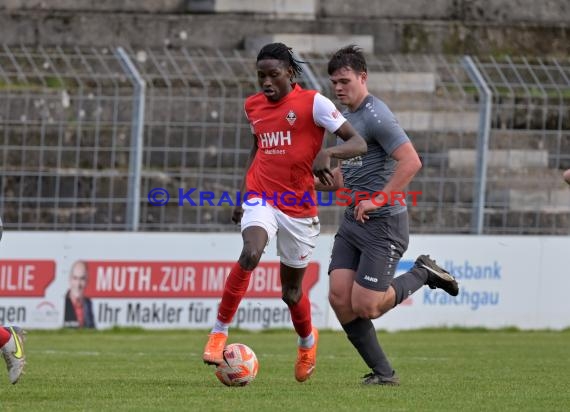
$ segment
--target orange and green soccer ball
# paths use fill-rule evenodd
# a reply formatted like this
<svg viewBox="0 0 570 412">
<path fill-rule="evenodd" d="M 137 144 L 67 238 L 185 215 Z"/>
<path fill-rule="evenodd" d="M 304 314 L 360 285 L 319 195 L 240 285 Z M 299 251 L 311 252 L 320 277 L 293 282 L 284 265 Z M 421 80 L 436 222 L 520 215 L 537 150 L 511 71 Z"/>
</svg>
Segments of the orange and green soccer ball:
<svg viewBox="0 0 570 412">
<path fill-rule="evenodd" d="M 225 346 L 223 354 L 224 362 L 216 367 L 215 374 L 218 379 L 226 386 L 245 386 L 252 382 L 255 378 L 258 372 L 259 364 L 256 356 L 252 349 L 244 344 L 236 343 Z"/>
</svg>

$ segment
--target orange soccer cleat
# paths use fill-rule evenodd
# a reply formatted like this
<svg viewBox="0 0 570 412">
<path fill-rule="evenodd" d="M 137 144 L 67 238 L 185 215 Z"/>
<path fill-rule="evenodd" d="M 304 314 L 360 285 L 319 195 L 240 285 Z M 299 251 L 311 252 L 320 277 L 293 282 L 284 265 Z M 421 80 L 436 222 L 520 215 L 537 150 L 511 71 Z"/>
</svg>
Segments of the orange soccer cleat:
<svg viewBox="0 0 570 412">
<path fill-rule="evenodd" d="M 226 334 L 219 332 L 213 332 L 208 335 L 209 337 L 205 347 L 203 355 L 203 359 L 204 363 L 218 365 L 223 362 L 223 351 L 227 341 L 228 337 Z"/>
<path fill-rule="evenodd" d="M 316 360 L 318 337 L 318 330 L 313 327 L 312 332 L 314 339 L 314 345 L 310 348 L 305 348 L 299 347 L 297 359 L 295 365 L 295 377 L 298 382 L 304 382 L 311 376 L 314 371 L 316 364 Z"/>
</svg>

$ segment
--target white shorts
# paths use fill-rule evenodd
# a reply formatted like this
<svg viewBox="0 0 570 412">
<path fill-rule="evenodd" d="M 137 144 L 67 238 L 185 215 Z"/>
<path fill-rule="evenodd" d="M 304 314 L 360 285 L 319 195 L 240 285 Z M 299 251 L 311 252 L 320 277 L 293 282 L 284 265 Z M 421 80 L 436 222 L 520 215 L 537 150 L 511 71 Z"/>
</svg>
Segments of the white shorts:
<svg viewBox="0 0 570 412">
<path fill-rule="evenodd" d="M 263 202 L 261 198 L 250 198 L 247 202 L 242 205 L 244 213 L 241 222 L 241 231 L 243 232 L 246 228 L 254 226 L 261 227 L 267 232 L 268 238 L 268 243 L 277 235 L 277 253 L 282 263 L 290 267 L 297 268 L 303 268 L 308 266 L 320 231 L 320 225 L 318 217 L 306 218 L 294 218 L 287 215 L 278 209 L 270 205 Z"/>
</svg>

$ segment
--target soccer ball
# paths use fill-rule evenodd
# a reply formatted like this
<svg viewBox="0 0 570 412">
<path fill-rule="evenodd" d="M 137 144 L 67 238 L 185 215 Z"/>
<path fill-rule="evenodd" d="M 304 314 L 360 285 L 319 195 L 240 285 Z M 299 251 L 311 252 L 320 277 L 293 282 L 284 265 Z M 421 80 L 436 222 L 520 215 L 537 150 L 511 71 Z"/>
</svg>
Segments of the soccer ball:
<svg viewBox="0 0 570 412">
<path fill-rule="evenodd" d="M 226 386 L 245 386 L 254 380 L 258 372 L 259 364 L 256 356 L 252 349 L 245 345 L 240 343 L 233 343 L 225 347 L 223 353 L 224 362 L 217 366 L 215 372 L 216 377 Z"/>
</svg>

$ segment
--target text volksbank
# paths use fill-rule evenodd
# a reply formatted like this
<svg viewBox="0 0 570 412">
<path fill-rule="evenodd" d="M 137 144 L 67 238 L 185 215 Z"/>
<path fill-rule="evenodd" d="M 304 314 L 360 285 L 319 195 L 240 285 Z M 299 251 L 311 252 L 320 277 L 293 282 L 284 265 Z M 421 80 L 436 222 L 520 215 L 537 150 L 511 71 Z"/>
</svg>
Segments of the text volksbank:
<svg viewBox="0 0 570 412">
<path fill-rule="evenodd" d="M 477 311 L 484 307 L 491 307 L 498 306 L 501 302 L 499 289 L 492 286 L 493 284 L 500 285 L 503 278 L 503 268 L 497 261 L 487 264 L 475 264 L 469 261 L 456 262 L 451 260 L 445 260 L 443 267 L 456 278 L 459 283 L 460 289 L 458 296 L 453 297 L 445 292 L 438 289 L 434 290 L 427 288 L 423 288 L 422 303 L 429 306 L 464 306 L 468 307 L 473 311 Z M 403 260 L 399 262 L 398 271 L 401 273 L 408 271 L 413 267 L 414 261 Z M 483 289 L 479 286 L 479 282 L 484 283 Z"/>
<path fill-rule="evenodd" d="M 365 191 L 353 191 L 344 187 L 333 192 L 316 192 L 316 200 L 310 192 L 303 192 L 300 198 L 295 192 L 289 191 L 278 193 L 273 193 L 249 191 L 244 193 L 239 191 L 233 192 L 222 191 L 219 195 L 211 191 L 200 191 L 195 188 L 188 189 L 180 188 L 177 191 L 177 206 L 234 206 L 244 204 L 251 206 L 260 205 L 309 206 L 348 206 L 355 205 L 364 200 L 370 200 L 376 206 L 380 207 L 386 205 L 417 205 L 418 197 L 422 195 L 422 191 L 394 191 L 387 193 L 380 191 L 372 193 Z M 171 195 L 165 188 L 153 188 L 148 193 L 148 202 L 154 206 L 166 206 L 170 201 Z"/>
</svg>

